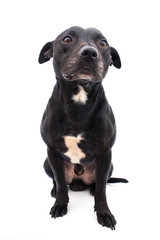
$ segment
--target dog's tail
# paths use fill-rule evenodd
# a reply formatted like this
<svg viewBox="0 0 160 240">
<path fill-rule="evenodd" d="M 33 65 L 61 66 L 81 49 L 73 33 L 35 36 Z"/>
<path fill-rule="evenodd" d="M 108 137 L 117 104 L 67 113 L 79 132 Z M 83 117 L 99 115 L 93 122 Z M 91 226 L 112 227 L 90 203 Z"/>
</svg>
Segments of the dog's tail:
<svg viewBox="0 0 160 240">
<path fill-rule="evenodd" d="M 107 182 L 108 183 L 128 183 L 128 180 L 123 178 L 109 178 Z"/>
</svg>

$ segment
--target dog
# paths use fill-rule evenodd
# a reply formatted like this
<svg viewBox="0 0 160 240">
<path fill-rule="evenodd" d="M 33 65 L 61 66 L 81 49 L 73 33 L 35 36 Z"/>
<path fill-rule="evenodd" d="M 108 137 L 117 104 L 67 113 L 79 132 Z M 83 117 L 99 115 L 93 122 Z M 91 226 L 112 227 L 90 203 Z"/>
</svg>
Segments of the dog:
<svg viewBox="0 0 160 240">
<path fill-rule="evenodd" d="M 67 213 L 67 206 L 69 201 L 68 192 L 68 185 L 72 191 L 81 191 L 89 188 L 95 200 L 95 208 L 98 222 L 103 226 L 115 229 L 116 221 L 108 206 L 106 198 L 106 182 L 127 182 L 127 179 L 111 178 L 113 167 L 111 160 L 111 152 L 116 136 L 116 128 L 115 119 L 111 108 L 105 96 L 102 81 L 111 65 L 117 68 L 121 68 L 121 62 L 120 57 L 116 49 L 110 46 L 105 38 L 100 31 L 94 28 L 84 29 L 76 26 L 68 29 L 63 32 L 53 41 L 46 43 L 42 49 L 39 56 L 39 63 L 41 64 L 46 62 L 53 58 L 53 64 L 57 82 L 54 88 L 51 98 L 50 98 L 43 116 L 41 126 L 41 134 L 43 139 L 47 146 L 47 157 L 44 163 L 44 168 L 48 176 L 52 178 L 54 186 L 50 194 L 56 198 L 55 204 L 51 209 L 50 213 L 53 218 L 61 217 Z"/>
</svg>

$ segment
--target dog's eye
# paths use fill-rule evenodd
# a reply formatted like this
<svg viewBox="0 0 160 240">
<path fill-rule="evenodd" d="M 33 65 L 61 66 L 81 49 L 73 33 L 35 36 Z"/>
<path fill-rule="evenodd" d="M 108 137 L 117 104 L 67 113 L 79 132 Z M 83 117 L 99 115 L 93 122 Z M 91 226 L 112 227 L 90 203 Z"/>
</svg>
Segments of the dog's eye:
<svg viewBox="0 0 160 240">
<path fill-rule="evenodd" d="M 71 37 L 70 36 L 66 36 L 63 40 L 63 42 L 67 43 L 71 43 L 73 41 Z"/>
<path fill-rule="evenodd" d="M 108 46 L 108 45 L 106 41 L 107 40 L 101 40 L 99 44 L 100 46 L 104 48 Z"/>
</svg>

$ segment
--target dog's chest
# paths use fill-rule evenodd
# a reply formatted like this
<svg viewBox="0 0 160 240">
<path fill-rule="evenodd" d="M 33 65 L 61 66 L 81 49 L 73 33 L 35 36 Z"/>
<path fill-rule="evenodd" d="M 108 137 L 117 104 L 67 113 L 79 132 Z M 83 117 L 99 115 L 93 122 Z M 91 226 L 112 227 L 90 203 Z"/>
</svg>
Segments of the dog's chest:
<svg viewBox="0 0 160 240">
<path fill-rule="evenodd" d="M 76 103 L 82 104 L 86 104 L 87 100 L 88 100 L 87 93 L 82 86 L 78 86 L 79 90 L 78 93 L 72 96 L 72 100 Z"/>
<path fill-rule="evenodd" d="M 80 163 L 80 160 L 85 158 L 86 156 L 86 155 L 82 150 L 79 145 L 83 139 L 84 140 L 85 140 L 82 135 L 83 134 L 79 134 L 76 136 L 64 136 L 63 139 L 64 137 L 64 142 L 67 149 L 67 151 L 63 153 L 64 155 L 70 159 L 70 162 L 76 164 L 76 163 Z"/>
</svg>

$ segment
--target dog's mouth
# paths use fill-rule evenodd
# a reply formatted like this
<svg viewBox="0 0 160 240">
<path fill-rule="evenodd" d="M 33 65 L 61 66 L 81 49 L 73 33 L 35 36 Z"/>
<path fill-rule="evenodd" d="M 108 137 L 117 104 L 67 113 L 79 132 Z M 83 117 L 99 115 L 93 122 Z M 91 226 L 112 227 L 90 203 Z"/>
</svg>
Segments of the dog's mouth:
<svg viewBox="0 0 160 240">
<path fill-rule="evenodd" d="M 84 68 L 84 69 L 77 71 L 76 71 L 71 74 L 63 74 L 63 77 L 67 80 L 71 81 L 80 80 L 97 81 L 98 79 L 96 75 L 88 68 Z"/>
</svg>

